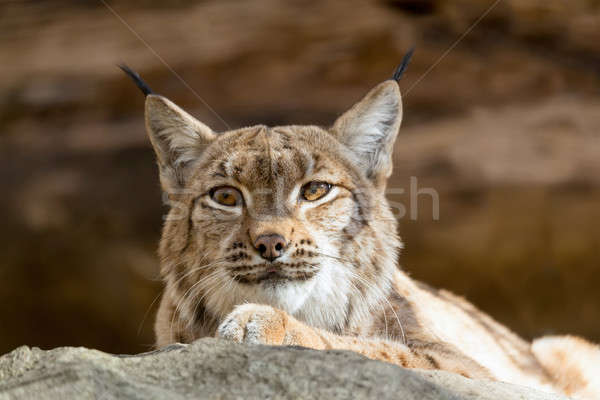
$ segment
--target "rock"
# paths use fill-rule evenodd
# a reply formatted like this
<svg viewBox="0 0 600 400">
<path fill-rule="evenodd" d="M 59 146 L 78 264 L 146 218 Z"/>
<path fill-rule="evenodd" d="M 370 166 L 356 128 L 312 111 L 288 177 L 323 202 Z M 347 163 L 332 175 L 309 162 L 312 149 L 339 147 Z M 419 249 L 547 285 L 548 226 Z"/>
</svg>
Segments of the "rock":
<svg viewBox="0 0 600 400">
<path fill-rule="evenodd" d="M 370 360 L 357 354 L 345 351 L 317 351 L 301 348 L 254 346 L 245 346 L 206 337 L 190 345 L 173 345 L 157 351 L 135 355 L 114 355 L 84 348 L 63 347 L 47 351 L 22 346 L 0 358 L 0 400 L 17 399 L 170 399 L 205 398 L 231 399 L 264 398 L 317 398 L 336 399 L 340 398 L 411 399 L 518 399 L 541 400 L 559 399 L 560 397 L 523 387 L 497 382 L 471 380 L 457 375 L 440 371 L 409 370 L 386 363 Z"/>
</svg>

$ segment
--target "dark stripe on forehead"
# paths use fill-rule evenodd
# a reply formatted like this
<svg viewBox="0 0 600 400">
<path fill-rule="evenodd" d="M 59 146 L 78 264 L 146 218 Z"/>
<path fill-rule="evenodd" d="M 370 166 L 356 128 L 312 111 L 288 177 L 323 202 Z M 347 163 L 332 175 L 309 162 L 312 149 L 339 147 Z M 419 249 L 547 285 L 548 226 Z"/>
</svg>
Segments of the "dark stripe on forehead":
<svg viewBox="0 0 600 400">
<path fill-rule="evenodd" d="M 271 149 L 270 138 L 270 133 L 268 129 L 264 129 L 262 132 L 265 145 L 265 156 L 262 160 L 261 169 L 266 170 L 268 167 L 268 176 L 273 180 L 272 166 L 273 158 Z"/>
<path fill-rule="evenodd" d="M 218 166 L 218 171 L 213 174 L 213 176 L 218 177 L 224 177 L 228 176 L 228 174 L 226 168 L 226 163 L 223 161 L 221 161 Z"/>
<path fill-rule="evenodd" d="M 313 169 L 313 174 L 316 174 L 328 168 L 324 165 L 325 164 L 315 162 L 315 167 Z"/>
<path fill-rule="evenodd" d="M 308 170 L 312 163 L 312 159 L 310 158 L 310 154 L 307 152 L 302 152 L 298 150 L 295 150 L 292 156 L 292 161 L 296 166 L 299 172 L 297 178 L 299 180 L 303 180 L 306 176 L 309 171 Z"/>
<path fill-rule="evenodd" d="M 296 132 L 290 127 L 276 127 L 271 130 L 276 134 L 272 136 L 272 143 L 273 149 L 280 153 L 285 164 L 288 168 L 289 176 L 291 179 L 302 180 L 311 170 L 315 162 L 313 158 L 315 156 L 314 151 L 310 148 L 310 144 L 304 138 L 302 132 Z M 294 167 L 295 171 L 290 170 Z"/>
<path fill-rule="evenodd" d="M 219 153 L 224 154 L 211 160 L 210 167 L 213 171 L 211 177 L 236 177 L 242 174 L 243 170 L 246 166 L 246 159 L 245 155 L 250 152 L 264 152 L 264 143 L 260 140 L 256 140 L 258 135 L 267 129 L 262 125 L 252 127 L 243 129 L 236 132 L 232 132 L 230 137 L 223 144 Z M 235 149 L 239 149 L 244 151 L 235 151 Z"/>
</svg>

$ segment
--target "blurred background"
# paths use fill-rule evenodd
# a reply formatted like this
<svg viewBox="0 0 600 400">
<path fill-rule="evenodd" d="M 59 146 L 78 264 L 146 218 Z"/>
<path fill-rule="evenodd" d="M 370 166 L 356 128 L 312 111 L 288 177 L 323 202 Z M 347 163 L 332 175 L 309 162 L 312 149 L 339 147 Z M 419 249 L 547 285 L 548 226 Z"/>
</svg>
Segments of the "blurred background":
<svg viewBox="0 0 600 400">
<path fill-rule="evenodd" d="M 419 195 L 418 219 L 401 218 L 399 231 L 407 244 L 400 263 L 414 277 L 461 294 L 527 338 L 554 333 L 576 333 L 600 341 L 600 0 L 398 0 L 394 1 L 156 0 L 30 0 L 0 0 L 0 290 L 0 354 L 24 344 L 47 348 L 64 345 L 80 345 L 123 354 L 148 350 L 153 342 L 154 300 L 161 290 L 156 252 L 164 212 L 153 153 L 146 138 L 143 121 L 143 96 L 115 65 L 123 61 L 139 72 L 155 90 L 169 97 L 219 132 L 227 127 L 189 88 L 201 96 L 232 128 L 264 122 L 269 125 L 294 123 L 327 124 L 379 82 L 390 77 L 405 51 L 416 45 L 415 57 L 401 82 L 404 99 L 404 122 L 396 147 L 394 175 L 390 187 L 407 189 L 411 175 L 417 177 L 420 188 L 434 187 L 440 195 L 440 220 L 432 219 L 430 196 Z M 391 196 L 408 207 L 409 194 Z M 170 68 L 190 86 L 185 86 Z"/>
</svg>

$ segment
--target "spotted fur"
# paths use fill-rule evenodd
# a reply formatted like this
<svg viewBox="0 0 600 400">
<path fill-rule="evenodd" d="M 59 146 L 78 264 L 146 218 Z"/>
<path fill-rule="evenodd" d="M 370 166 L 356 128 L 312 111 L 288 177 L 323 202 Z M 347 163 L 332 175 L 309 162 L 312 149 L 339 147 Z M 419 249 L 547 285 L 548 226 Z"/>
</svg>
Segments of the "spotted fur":
<svg viewBox="0 0 600 400">
<path fill-rule="evenodd" d="M 217 134 L 161 95 L 149 94 L 146 99 L 146 128 L 157 155 L 161 184 L 172 205 L 164 226 L 160 245 L 161 273 L 166 286 L 156 321 L 157 346 L 190 341 L 203 336 L 217 336 L 238 342 L 277 345 L 298 345 L 319 349 L 345 349 L 410 368 L 443 369 L 471 377 L 495 379 L 574 395 L 597 396 L 598 375 L 590 376 L 584 368 L 598 367 L 599 347 L 578 342 L 538 342 L 533 352 L 531 345 L 461 298 L 414 281 L 398 268 L 397 257 L 402 245 L 397 233 L 397 223 L 385 198 L 386 182 L 392 171 L 392 152 L 403 112 L 398 84 L 392 79 L 377 86 L 329 128 L 313 126 L 254 126 Z M 259 235 L 276 234 L 284 238 L 283 255 L 271 262 L 262 258 L 255 244 Z M 235 206 L 221 205 L 210 196 L 214 188 L 230 186 L 240 191 L 243 202 Z M 330 192 L 316 201 L 302 200 L 301 187 L 312 180 L 332 184 Z M 569 370 L 558 372 L 559 364 Z"/>
</svg>

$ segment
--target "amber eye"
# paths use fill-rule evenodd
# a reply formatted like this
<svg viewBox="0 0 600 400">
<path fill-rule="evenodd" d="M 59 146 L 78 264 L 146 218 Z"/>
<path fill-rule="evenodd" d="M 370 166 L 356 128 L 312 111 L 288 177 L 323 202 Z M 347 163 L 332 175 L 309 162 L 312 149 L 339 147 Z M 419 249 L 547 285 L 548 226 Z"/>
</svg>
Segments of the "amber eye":
<svg viewBox="0 0 600 400">
<path fill-rule="evenodd" d="M 210 193 L 211 199 L 218 203 L 222 205 L 229 206 L 233 207 L 242 204 L 242 194 L 236 189 L 232 187 L 225 186 L 212 189 Z"/>
<path fill-rule="evenodd" d="M 304 185 L 301 190 L 301 194 L 303 198 L 308 201 L 314 201 L 319 199 L 326 195 L 330 191 L 331 187 L 329 183 L 317 181 L 313 181 Z"/>
</svg>

